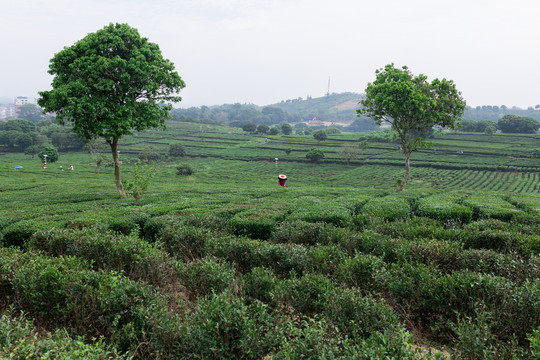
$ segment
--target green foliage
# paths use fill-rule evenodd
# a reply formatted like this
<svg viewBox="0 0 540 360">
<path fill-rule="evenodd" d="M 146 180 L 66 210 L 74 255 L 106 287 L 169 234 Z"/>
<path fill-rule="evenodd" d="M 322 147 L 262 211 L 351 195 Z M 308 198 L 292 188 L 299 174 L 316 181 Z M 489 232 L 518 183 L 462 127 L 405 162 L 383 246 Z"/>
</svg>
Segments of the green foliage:
<svg viewBox="0 0 540 360">
<path fill-rule="evenodd" d="M 403 179 L 398 187 L 398 191 L 402 190 L 409 177 L 409 157 L 412 152 L 425 145 L 424 139 L 428 132 L 435 126 L 454 128 L 456 120 L 460 118 L 465 108 L 465 102 L 452 81 L 435 79 L 430 84 L 425 75 L 414 76 L 405 65 L 402 69 L 395 68 L 394 64 L 390 64 L 376 71 L 376 81 L 367 85 L 365 98 L 359 102 L 363 107 L 357 111 L 358 115 L 365 115 L 373 118 L 379 126 L 384 122 L 391 123 L 392 129 L 397 132 L 401 147 L 406 159 L 405 172 Z"/>
<path fill-rule="evenodd" d="M 25 148 L 24 153 L 25 155 L 29 155 L 32 156 L 32 160 L 37 153 L 38 155 L 39 149 L 40 148 L 36 145 L 32 145 Z"/>
<path fill-rule="evenodd" d="M 387 196 L 387 197 L 372 198 L 364 205 L 361 212 L 362 216 L 374 216 L 382 218 L 389 221 L 394 221 L 400 219 L 409 218 L 411 210 L 409 202 L 405 199 L 400 197 Z"/>
<path fill-rule="evenodd" d="M 419 216 L 423 216 L 442 221 L 465 223 L 469 223 L 472 219 L 473 211 L 468 207 L 456 203 L 452 195 L 443 194 L 441 195 L 436 195 L 420 199 L 416 211 Z"/>
<path fill-rule="evenodd" d="M 46 157 L 47 162 L 53 163 L 57 161 L 59 157 L 58 151 L 56 147 L 52 145 L 49 145 L 39 152 L 38 156 L 42 161 L 46 161 L 44 155 L 47 155 L 47 159 Z"/>
<path fill-rule="evenodd" d="M 324 130 L 318 130 L 313 133 L 313 138 L 319 142 L 324 141 L 328 139 L 328 135 L 326 131 Z"/>
<path fill-rule="evenodd" d="M 185 148 L 182 144 L 178 143 L 173 143 L 169 145 L 169 156 L 174 157 L 182 157 L 186 156 L 186 153 Z"/>
<path fill-rule="evenodd" d="M 518 115 L 508 114 L 498 120 L 497 127 L 504 133 L 535 133 L 540 127 L 540 123 L 536 120 L 532 118 L 528 117 L 522 117 Z"/>
<path fill-rule="evenodd" d="M 146 148 L 143 152 L 139 154 L 139 157 L 140 161 L 147 162 L 155 162 L 160 160 L 162 156 L 160 152 L 151 146 Z"/>
<path fill-rule="evenodd" d="M 204 257 L 185 263 L 179 263 L 177 268 L 179 278 L 186 289 L 190 297 L 196 298 L 214 293 L 220 293 L 228 289 L 233 289 L 235 282 L 235 271 L 231 264 L 226 262 L 221 259 L 214 257 Z"/>
<path fill-rule="evenodd" d="M 254 133 L 257 129 L 257 125 L 251 122 L 249 122 L 244 125 L 243 124 L 242 130 L 249 133 Z"/>
<path fill-rule="evenodd" d="M 52 90 L 40 92 L 39 104 L 46 112 L 54 112 L 59 124 L 71 123 L 73 131 L 81 138 L 88 140 L 101 136 L 110 145 L 115 165 L 115 180 L 120 197 L 126 197 L 120 176 L 117 148 L 119 137 L 149 128 L 164 127 L 166 118 L 170 118 L 169 112 L 172 108 L 171 104 L 162 105 L 166 102 L 177 102 L 182 100 L 177 94 L 185 85 L 169 60 L 164 59 L 158 46 L 141 37 L 137 30 L 126 24 L 110 24 L 102 29 L 88 35 L 70 47 L 66 47 L 51 59 L 49 73 L 53 75 Z"/>
<path fill-rule="evenodd" d="M 325 156 L 324 152 L 321 150 L 314 147 L 307 152 L 305 157 L 310 161 L 316 163 L 323 159 Z"/>
<path fill-rule="evenodd" d="M 119 354 L 115 349 L 105 343 L 103 338 L 98 339 L 94 338 L 90 344 L 83 336 L 71 337 L 65 329 L 58 329 L 53 332 L 45 332 L 37 328 L 31 320 L 27 319 L 24 313 L 16 316 L 14 310 L 10 309 L 0 317 L 0 357 L 7 359 L 10 358 L 20 358 L 28 359 L 35 358 L 64 360 L 82 358 L 91 360 L 114 359 L 131 359 L 131 356 Z"/>
<path fill-rule="evenodd" d="M 281 126 L 281 132 L 285 135 L 290 135 L 292 132 L 293 128 L 290 124 L 286 123 L 283 123 Z"/>
<path fill-rule="evenodd" d="M 195 170 L 192 165 L 191 165 L 187 163 L 182 163 L 176 167 L 176 174 L 182 176 L 189 176 L 194 174 Z"/>
<path fill-rule="evenodd" d="M 126 181 L 126 186 L 127 194 L 134 197 L 137 203 L 142 203 L 142 199 L 144 195 L 148 190 L 153 178 L 156 174 L 156 170 L 152 165 L 152 167 L 147 164 L 143 164 L 139 160 L 135 165 L 133 176 L 132 180 Z"/>
</svg>

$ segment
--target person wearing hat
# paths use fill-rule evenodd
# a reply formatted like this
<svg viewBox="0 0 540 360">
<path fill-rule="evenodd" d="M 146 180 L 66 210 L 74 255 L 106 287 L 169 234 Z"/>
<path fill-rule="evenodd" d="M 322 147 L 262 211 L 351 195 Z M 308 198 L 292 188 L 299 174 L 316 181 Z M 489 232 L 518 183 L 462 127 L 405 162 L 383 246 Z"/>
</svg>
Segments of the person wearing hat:
<svg viewBox="0 0 540 360">
<path fill-rule="evenodd" d="M 285 185 L 286 179 L 287 181 L 287 176 L 283 174 L 280 174 L 278 177 L 278 184 L 283 187 L 287 187 Z"/>
</svg>

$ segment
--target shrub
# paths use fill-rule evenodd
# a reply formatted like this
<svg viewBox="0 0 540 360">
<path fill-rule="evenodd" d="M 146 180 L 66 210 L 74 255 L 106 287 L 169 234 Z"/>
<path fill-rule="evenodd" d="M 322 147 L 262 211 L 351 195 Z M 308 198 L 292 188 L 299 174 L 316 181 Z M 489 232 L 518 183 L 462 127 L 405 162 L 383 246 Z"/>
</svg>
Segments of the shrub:
<svg viewBox="0 0 540 360">
<path fill-rule="evenodd" d="M 322 150 L 316 148 L 312 148 L 306 153 L 305 158 L 312 162 L 317 163 L 325 157 L 325 155 Z"/>
<path fill-rule="evenodd" d="M 104 338 L 94 339 L 89 344 L 83 336 L 71 337 L 65 329 L 59 329 L 53 332 L 45 332 L 36 328 L 33 321 L 26 319 L 24 313 L 16 316 L 11 308 L 0 317 L 0 357 L 5 359 L 12 358 L 31 359 L 36 357 L 63 360 L 82 358 L 91 360 L 114 359 L 128 359 L 132 357 L 125 355 L 121 355 L 112 347 L 103 342 Z"/>
<path fill-rule="evenodd" d="M 330 292 L 334 286 L 330 279 L 323 275 L 319 274 L 306 273 L 303 277 L 294 277 L 288 280 L 279 283 L 275 294 L 275 301 L 281 305 L 285 309 L 291 307 L 302 314 L 310 316 L 316 314 L 322 314 L 325 310 Z"/>
<path fill-rule="evenodd" d="M 342 227 L 346 226 L 353 220 L 348 209 L 337 204 L 326 202 L 307 202 L 300 206 L 289 216 L 289 219 L 294 220 L 299 219 L 304 221 L 313 223 L 322 222 Z"/>
<path fill-rule="evenodd" d="M 20 248 L 24 248 L 26 243 L 31 237 L 38 228 L 34 222 L 30 220 L 21 220 L 5 227 L 3 231 L 3 246 L 15 246 Z"/>
<path fill-rule="evenodd" d="M 285 210 L 256 207 L 251 209 L 237 213 L 231 218 L 229 223 L 233 230 L 234 234 L 241 236 L 248 236 L 252 238 L 265 240 L 269 238 L 274 230 L 277 222 L 285 216 Z"/>
<path fill-rule="evenodd" d="M 417 215 L 427 217 L 441 221 L 454 221 L 460 223 L 469 223 L 472 219 L 473 213 L 471 209 L 463 205 L 455 203 L 452 198 L 445 195 L 436 195 L 425 198 L 421 198 L 418 202 Z"/>
<path fill-rule="evenodd" d="M 377 331 L 381 332 L 385 330 L 397 329 L 401 326 L 397 317 L 389 306 L 368 296 L 363 296 L 359 290 L 355 289 L 344 289 L 336 287 L 329 296 L 324 311 L 327 316 L 345 336 L 356 341 L 367 338 L 373 333 Z"/>
<path fill-rule="evenodd" d="M 161 243 L 166 251 L 177 259 L 184 261 L 190 261 L 208 255 L 207 243 L 213 239 L 214 235 L 211 230 L 204 228 L 187 225 L 179 224 L 166 229 L 165 231 L 161 232 Z"/>
<path fill-rule="evenodd" d="M 186 176 L 193 175 L 195 172 L 195 170 L 190 164 L 186 163 L 182 163 L 176 167 L 176 174 L 182 176 Z"/>
<path fill-rule="evenodd" d="M 357 253 L 353 258 L 348 258 L 339 264 L 336 276 L 339 281 L 344 283 L 348 286 L 357 288 L 366 291 L 374 291 L 380 288 L 380 280 L 378 279 L 386 270 L 386 266 L 383 260 L 377 256 L 366 254 Z"/>
<path fill-rule="evenodd" d="M 59 157 L 58 151 L 56 147 L 52 145 L 49 145 L 39 152 L 38 156 L 42 161 L 46 161 L 44 155 L 47 155 L 47 161 L 51 163 L 53 163 L 57 161 Z"/>
<path fill-rule="evenodd" d="M 246 305 L 237 297 L 225 292 L 220 294 L 212 294 L 199 300 L 196 310 L 188 314 L 186 319 L 187 333 L 186 347 L 178 348 L 173 357 L 178 358 L 241 359 L 261 359 L 274 351 L 277 346 L 273 329 L 277 326 L 276 321 L 261 302 L 255 302 L 250 305 Z"/>
<path fill-rule="evenodd" d="M 274 292 L 279 281 L 271 270 L 265 267 L 255 267 L 243 276 L 243 285 L 244 295 L 249 299 L 254 300 L 258 300 L 269 305 L 272 301 Z"/>
<path fill-rule="evenodd" d="M 185 148 L 182 144 L 178 143 L 173 143 L 169 145 L 169 156 L 174 157 L 184 157 L 186 154 Z"/>
<path fill-rule="evenodd" d="M 394 221 L 400 219 L 404 219 L 410 217 L 411 209 L 409 203 L 406 199 L 399 197 L 392 197 L 388 196 L 386 197 L 372 198 L 366 203 L 362 209 L 362 215 L 381 217 L 389 221 Z"/>
<path fill-rule="evenodd" d="M 214 257 L 204 257 L 206 258 L 197 259 L 191 262 L 185 263 L 178 263 L 177 269 L 179 278 L 192 298 L 196 298 L 214 293 L 219 293 L 233 287 L 235 280 L 235 271 L 231 264 L 221 259 Z"/>
<path fill-rule="evenodd" d="M 131 279 L 144 281 L 157 286 L 163 286 L 174 280 L 174 264 L 165 252 L 138 238 L 135 234 L 123 235 L 106 232 L 93 228 L 87 228 L 83 230 L 58 230 L 38 231 L 28 243 L 28 248 L 42 251 L 53 256 L 75 256 L 93 263 L 94 268 L 120 272 Z"/>
<path fill-rule="evenodd" d="M 297 220 L 291 219 L 291 220 L 278 224 L 271 237 L 270 236 L 270 241 L 277 243 L 293 243 L 305 245 L 325 244 L 336 243 L 345 235 L 343 229 L 337 228 L 334 225 L 321 222 L 314 223 L 301 220 Z"/>
</svg>

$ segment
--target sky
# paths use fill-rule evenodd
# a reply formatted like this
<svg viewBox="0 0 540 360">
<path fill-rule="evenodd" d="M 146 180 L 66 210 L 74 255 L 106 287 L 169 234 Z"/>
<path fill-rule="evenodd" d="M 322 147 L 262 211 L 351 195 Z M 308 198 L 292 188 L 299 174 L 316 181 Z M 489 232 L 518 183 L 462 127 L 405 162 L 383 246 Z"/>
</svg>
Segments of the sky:
<svg viewBox="0 0 540 360">
<path fill-rule="evenodd" d="M 331 93 L 350 92 L 363 93 L 368 83 L 375 80 L 375 71 L 390 63 L 400 67 L 406 65 L 413 74 L 425 74 L 429 80 L 445 78 L 453 81 L 469 106 L 502 105 L 526 108 L 540 103 L 540 2 L 534 0 L 275 0 L 0 0 L 0 97 L 28 96 L 32 99 L 38 97 L 38 92 L 51 89 L 52 75 L 48 74 L 49 60 L 59 51 L 111 23 L 126 23 L 137 29 L 142 36 L 159 45 L 164 57 L 172 61 L 187 87 L 180 92 L 183 100 L 173 106 L 182 107 L 239 103 L 263 106 L 289 99 L 324 96 L 329 88 Z"/>
</svg>

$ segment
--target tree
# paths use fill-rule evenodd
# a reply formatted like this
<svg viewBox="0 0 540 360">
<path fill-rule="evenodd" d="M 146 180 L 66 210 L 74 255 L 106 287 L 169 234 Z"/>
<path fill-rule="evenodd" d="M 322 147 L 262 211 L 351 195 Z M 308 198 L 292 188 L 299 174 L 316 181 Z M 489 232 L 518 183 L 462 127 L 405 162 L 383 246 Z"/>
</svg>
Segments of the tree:
<svg viewBox="0 0 540 360">
<path fill-rule="evenodd" d="M 327 140 L 328 137 L 326 131 L 322 130 L 318 130 L 313 133 L 314 140 L 315 139 L 320 142 L 320 141 L 324 141 Z"/>
<path fill-rule="evenodd" d="M 38 103 L 46 112 L 55 112 L 57 121 L 61 124 L 70 123 L 74 132 L 87 141 L 101 136 L 109 144 L 113 158 L 116 187 L 121 198 L 125 198 L 126 194 L 120 176 L 120 163 L 118 157 L 118 142 L 121 137 L 149 128 L 165 128 L 165 118 L 170 118 L 171 102 L 178 102 L 182 98 L 176 94 L 186 85 L 174 69 L 173 63 L 163 57 L 158 45 L 150 42 L 139 35 L 138 31 L 126 24 L 110 24 L 102 29 L 88 35 L 70 47 L 66 47 L 50 60 L 49 73 L 54 76 L 52 84 L 53 90 L 40 92 Z"/>
<path fill-rule="evenodd" d="M 269 130 L 270 129 L 268 125 L 264 124 L 261 124 L 257 126 L 257 132 L 261 134 L 266 134 Z"/>
<path fill-rule="evenodd" d="M 290 135 L 292 132 L 293 128 L 290 124 L 286 123 L 283 123 L 281 126 L 281 132 L 285 135 Z"/>
<path fill-rule="evenodd" d="M 275 135 L 279 134 L 280 131 L 278 127 L 274 125 L 275 126 L 270 127 L 269 132 L 270 135 Z"/>
<path fill-rule="evenodd" d="M 36 145 L 30 145 L 32 146 L 28 146 L 24 151 L 25 156 L 26 155 L 30 155 L 32 158 L 32 160 L 37 153 L 38 155 L 39 149 L 40 148 Z"/>
<path fill-rule="evenodd" d="M 498 122 L 497 127 L 504 133 L 535 133 L 540 127 L 540 123 L 536 120 L 529 117 L 522 117 L 518 115 L 511 114 L 507 114 L 502 117 Z"/>
<path fill-rule="evenodd" d="M 312 162 L 318 162 L 324 158 L 325 156 L 323 152 L 323 151 L 320 150 L 314 147 L 313 146 L 306 154 L 306 158 L 310 160 Z"/>
<path fill-rule="evenodd" d="M 46 160 L 51 163 L 53 163 L 57 161 L 59 157 L 59 155 L 56 147 L 55 147 L 51 145 L 46 147 L 41 151 L 40 151 L 38 155 L 41 160 L 44 161 L 45 159 L 44 155 L 48 155 Z"/>
<path fill-rule="evenodd" d="M 253 123 L 251 122 L 247 122 L 249 123 L 244 124 L 242 128 L 242 130 L 246 132 L 251 133 L 255 132 L 257 130 L 257 126 Z"/>
<path fill-rule="evenodd" d="M 34 123 L 36 123 L 40 121 L 43 115 L 42 114 L 41 110 L 36 105 L 30 104 L 26 104 L 19 107 L 18 118 L 30 121 Z"/>
<path fill-rule="evenodd" d="M 457 89 L 453 81 L 444 79 L 434 79 L 430 84 L 425 75 L 414 76 L 405 65 L 402 69 L 394 68 L 394 64 L 390 64 L 376 71 L 376 80 L 367 86 L 364 99 L 360 101 L 362 108 L 357 110 L 357 114 L 369 116 L 379 125 L 384 122 L 391 123 L 392 129 L 397 132 L 402 151 L 405 157 L 405 173 L 396 191 L 402 191 L 410 175 L 410 155 L 421 146 L 428 146 L 424 140 L 427 133 L 435 125 L 453 129 L 466 107 L 466 103 Z"/>
</svg>

